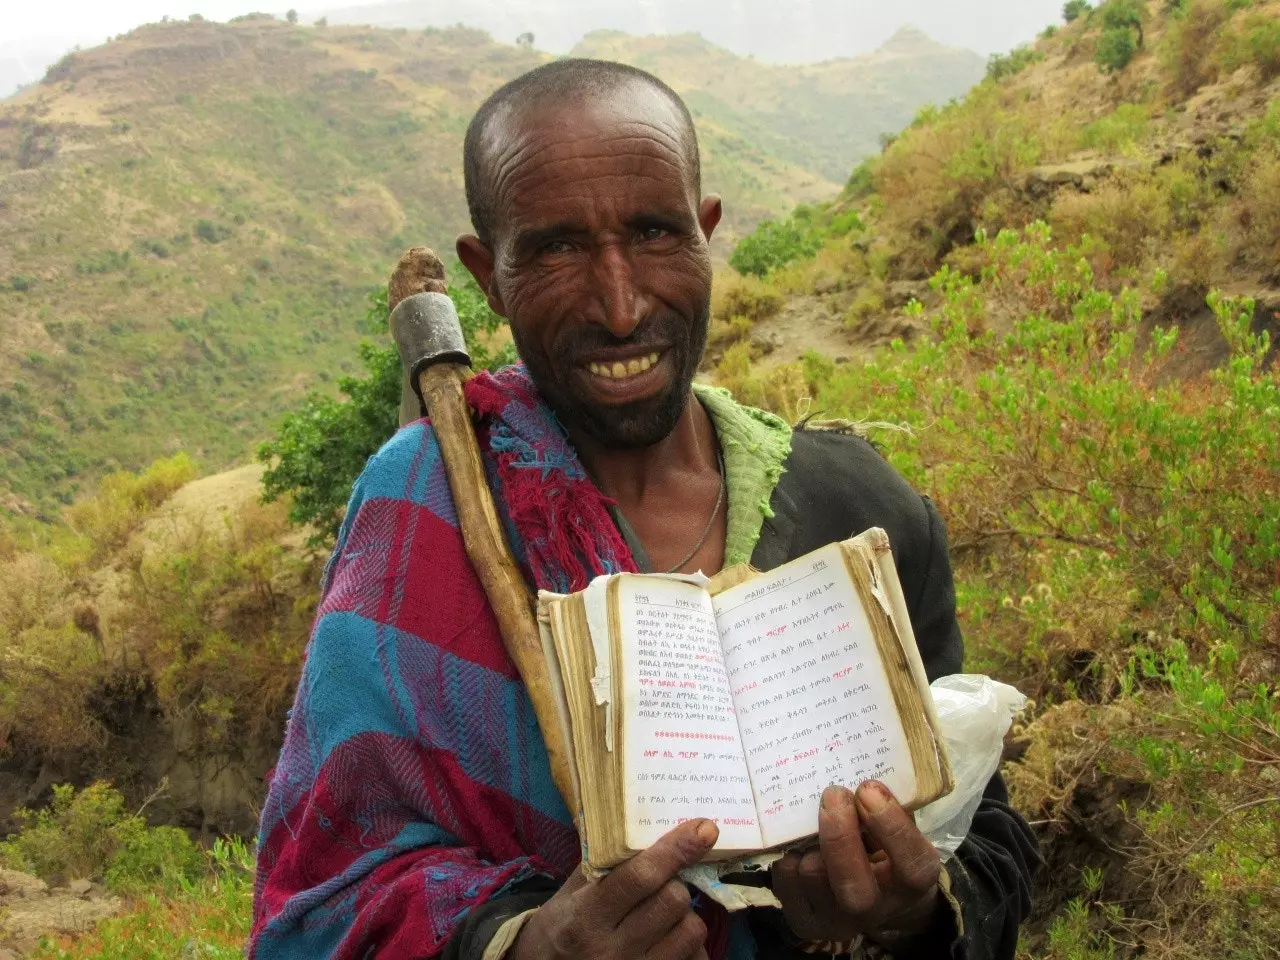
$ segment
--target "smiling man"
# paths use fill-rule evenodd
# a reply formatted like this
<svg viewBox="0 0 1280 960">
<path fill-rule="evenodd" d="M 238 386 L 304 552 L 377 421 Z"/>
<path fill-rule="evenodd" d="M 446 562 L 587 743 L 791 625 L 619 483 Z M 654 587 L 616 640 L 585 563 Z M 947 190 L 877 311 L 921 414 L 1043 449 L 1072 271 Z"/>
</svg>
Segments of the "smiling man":
<svg viewBox="0 0 1280 960">
<path fill-rule="evenodd" d="M 784 909 L 754 909 L 731 915 L 689 892 L 675 877 L 716 841 L 711 821 L 689 822 L 597 883 L 583 879 L 571 817 L 553 788 L 537 723 L 463 547 L 433 433 L 421 420 L 403 429 L 371 461 L 357 484 L 332 562 L 284 747 L 263 814 L 251 956 L 259 958 L 649 958 L 667 960 L 878 954 L 902 957 L 1012 957 L 1037 857 L 1034 840 L 994 777 L 960 851 L 944 866 L 907 811 L 878 783 L 830 787 L 822 797 L 817 848 L 781 859 L 768 877 Z M 960 669 L 963 654 L 944 529 L 938 515 L 860 438 L 840 431 L 795 429 L 692 382 L 706 342 L 711 283 L 708 243 L 721 217 L 721 200 L 701 193 L 698 145 L 690 115 L 678 96 L 649 74 L 613 63 L 564 59 L 535 70 L 498 90 L 475 115 L 465 141 L 466 188 L 475 234 L 458 238 L 457 254 L 512 330 L 523 364 L 468 384 L 491 487 L 531 589 L 577 590 L 598 574 L 621 570 L 707 572 L 747 560 L 763 570 L 875 525 L 887 529 L 929 679 Z"/>
</svg>

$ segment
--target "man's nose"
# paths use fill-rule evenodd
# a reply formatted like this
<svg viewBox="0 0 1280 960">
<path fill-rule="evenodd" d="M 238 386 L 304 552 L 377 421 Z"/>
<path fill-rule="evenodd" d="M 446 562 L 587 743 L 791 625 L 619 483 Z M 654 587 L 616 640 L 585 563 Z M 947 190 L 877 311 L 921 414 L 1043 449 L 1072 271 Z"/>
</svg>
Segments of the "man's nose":
<svg viewBox="0 0 1280 960">
<path fill-rule="evenodd" d="M 648 308 L 646 297 L 636 289 L 633 273 L 633 267 L 629 254 L 618 245 L 607 245 L 596 256 L 595 268 L 600 305 L 602 309 L 601 323 L 616 337 L 620 339 L 628 337 L 640 323 Z"/>
</svg>

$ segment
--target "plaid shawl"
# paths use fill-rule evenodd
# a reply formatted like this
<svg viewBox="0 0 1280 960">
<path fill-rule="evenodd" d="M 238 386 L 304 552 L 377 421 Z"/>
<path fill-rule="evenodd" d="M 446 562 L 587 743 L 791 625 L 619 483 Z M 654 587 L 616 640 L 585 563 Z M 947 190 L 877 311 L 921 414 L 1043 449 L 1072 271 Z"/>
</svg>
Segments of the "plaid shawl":
<svg viewBox="0 0 1280 960">
<path fill-rule="evenodd" d="M 563 880 L 579 861 L 580 849 L 572 818 L 552 784 L 545 747 L 523 684 L 507 656 L 493 615 L 465 551 L 438 446 L 429 424 L 422 420 L 399 431 L 369 463 L 357 482 L 324 581 L 321 601 L 282 749 L 262 815 L 249 958 L 424 958 L 439 955 L 467 911 L 538 873 Z M 591 482 L 551 411 L 541 402 L 523 366 L 473 378 L 467 389 L 488 471 L 513 548 L 529 579 L 541 588 L 564 592 L 584 588 L 594 575 L 635 569 L 632 558 L 608 513 L 608 501 Z M 732 922 L 715 905 L 701 904 L 712 959 L 754 955 L 740 918 Z"/>
</svg>

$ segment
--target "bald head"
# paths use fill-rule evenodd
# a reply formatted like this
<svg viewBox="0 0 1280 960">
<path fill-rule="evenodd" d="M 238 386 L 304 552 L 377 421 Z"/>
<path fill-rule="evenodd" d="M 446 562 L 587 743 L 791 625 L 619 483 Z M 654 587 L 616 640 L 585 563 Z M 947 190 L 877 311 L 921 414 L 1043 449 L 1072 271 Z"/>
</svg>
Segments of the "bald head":
<svg viewBox="0 0 1280 960">
<path fill-rule="evenodd" d="M 700 199 L 700 156 L 692 119 L 684 102 L 672 89 L 653 75 L 628 65 L 607 61 L 572 58 L 550 62 L 514 79 L 493 93 L 477 112 L 467 129 L 464 146 L 464 172 L 466 196 L 473 227 L 480 241 L 491 247 L 499 215 L 497 199 L 500 161 L 505 153 L 517 148 L 521 132 L 531 126 L 543 127 L 555 121 L 555 114 L 570 110 L 609 113 L 633 123 L 650 123 L 669 128 L 678 141 L 695 203 Z"/>
</svg>

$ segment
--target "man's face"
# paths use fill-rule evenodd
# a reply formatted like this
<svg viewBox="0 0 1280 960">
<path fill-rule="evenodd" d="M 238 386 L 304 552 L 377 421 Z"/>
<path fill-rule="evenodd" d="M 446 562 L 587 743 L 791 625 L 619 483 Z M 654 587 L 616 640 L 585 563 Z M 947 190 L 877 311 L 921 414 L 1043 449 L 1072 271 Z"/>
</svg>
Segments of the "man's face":
<svg viewBox="0 0 1280 960">
<path fill-rule="evenodd" d="M 588 106 L 565 106 L 493 125 L 494 222 L 491 278 L 478 277 L 494 308 L 508 318 L 517 347 L 543 397 L 570 431 L 581 431 L 608 447 L 634 448 L 652 445 L 670 434 L 679 419 L 706 342 L 711 283 L 707 239 L 719 216 L 719 202 L 711 197 L 700 217 L 697 189 L 675 108 L 649 89 L 636 86 Z"/>
</svg>

